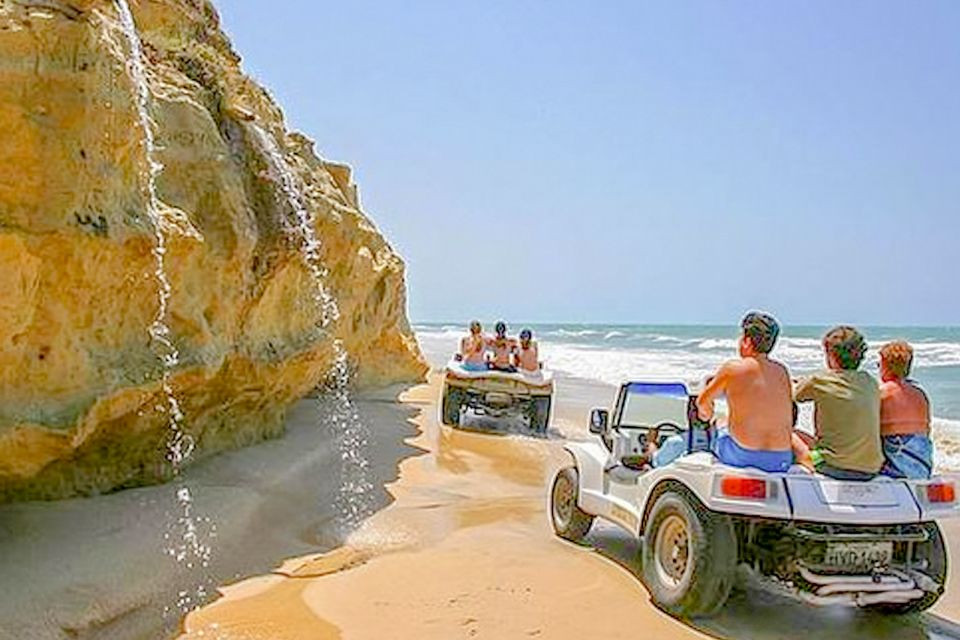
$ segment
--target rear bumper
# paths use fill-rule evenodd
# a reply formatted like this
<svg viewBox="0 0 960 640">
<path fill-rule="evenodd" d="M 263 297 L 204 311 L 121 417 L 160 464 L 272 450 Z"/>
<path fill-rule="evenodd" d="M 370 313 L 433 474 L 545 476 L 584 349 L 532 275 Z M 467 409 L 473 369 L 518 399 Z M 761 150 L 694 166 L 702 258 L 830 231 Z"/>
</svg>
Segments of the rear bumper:
<svg viewBox="0 0 960 640">
<path fill-rule="evenodd" d="M 731 467 L 721 463 L 708 453 L 698 452 L 679 458 L 676 462 L 648 473 L 640 482 L 646 489 L 663 480 L 675 480 L 689 487 L 709 509 L 734 516 L 753 517 L 800 522 L 866 526 L 922 523 L 960 515 L 960 501 L 931 502 L 929 489 L 934 485 L 950 484 L 960 490 L 960 477 L 953 475 L 939 476 L 929 480 L 902 480 L 880 477 L 870 481 L 839 481 L 821 475 L 795 471 L 784 473 L 766 473 L 756 469 Z M 767 487 L 765 495 L 757 499 L 725 493 L 722 483 L 728 478 L 765 482 Z M 960 495 L 956 490 L 933 493 L 934 498 L 943 493 Z"/>
<path fill-rule="evenodd" d="M 494 393 L 505 394 L 518 397 L 549 397 L 553 395 L 554 387 L 552 379 L 547 380 L 537 377 L 528 377 L 521 374 L 514 374 L 499 372 L 482 373 L 467 377 L 447 371 L 444 382 L 451 387 L 478 394 Z"/>
</svg>

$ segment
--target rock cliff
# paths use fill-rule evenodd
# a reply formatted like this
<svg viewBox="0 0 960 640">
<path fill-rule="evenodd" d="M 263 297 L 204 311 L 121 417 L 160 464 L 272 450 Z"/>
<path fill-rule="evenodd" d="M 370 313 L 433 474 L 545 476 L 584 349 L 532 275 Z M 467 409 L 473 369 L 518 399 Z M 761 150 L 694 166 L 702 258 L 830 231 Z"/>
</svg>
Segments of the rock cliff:
<svg viewBox="0 0 960 640">
<path fill-rule="evenodd" d="M 266 91 L 244 75 L 212 5 L 206 0 L 131 0 L 131 7 L 142 39 L 160 172 L 157 183 L 171 297 L 167 319 L 180 359 L 169 379 L 185 415 L 183 426 L 198 444 L 192 459 L 280 434 L 286 407 L 324 381 L 332 366 L 334 337 L 341 338 L 358 386 L 421 378 L 426 368 L 406 319 L 404 265 L 360 207 L 349 167 L 318 158 L 309 139 L 286 130 L 282 113 Z M 171 471 L 164 457 L 168 421 L 161 386 L 163 368 L 148 331 L 158 308 L 154 223 L 145 213 L 144 144 L 128 62 L 129 49 L 116 7 L 108 0 L 0 0 L 0 500 L 60 497 L 98 492 L 164 479 Z M 296 179 L 300 200 L 313 215 L 327 287 L 339 306 L 339 321 L 321 331 L 311 272 L 289 227 L 293 213 L 262 142 L 264 133 L 273 140 Z"/>
</svg>

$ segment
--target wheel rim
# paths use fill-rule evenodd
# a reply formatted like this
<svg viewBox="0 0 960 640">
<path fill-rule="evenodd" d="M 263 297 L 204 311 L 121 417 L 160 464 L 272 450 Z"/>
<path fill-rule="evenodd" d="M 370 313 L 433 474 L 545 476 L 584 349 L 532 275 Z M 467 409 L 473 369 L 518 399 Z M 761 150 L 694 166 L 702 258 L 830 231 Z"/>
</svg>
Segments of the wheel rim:
<svg viewBox="0 0 960 640">
<path fill-rule="evenodd" d="M 662 584 L 672 590 L 680 588 L 686 581 L 692 569 L 693 564 L 690 552 L 690 544 L 689 529 L 687 523 L 680 515 L 670 514 L 663 521 L 658 529 L 655 541 L 654 554 L 657 577 Z"/>
<path fill-rule="evenodd" d="M 573 484 L 566 473 L 561 472 L 557 477 L 554 486 L 552 499 L 553 507 L 553 517 L 558 528 L 562 530 L 566 529 L 572 517 L 573 509 L 575 498 Z"/>
</svg>

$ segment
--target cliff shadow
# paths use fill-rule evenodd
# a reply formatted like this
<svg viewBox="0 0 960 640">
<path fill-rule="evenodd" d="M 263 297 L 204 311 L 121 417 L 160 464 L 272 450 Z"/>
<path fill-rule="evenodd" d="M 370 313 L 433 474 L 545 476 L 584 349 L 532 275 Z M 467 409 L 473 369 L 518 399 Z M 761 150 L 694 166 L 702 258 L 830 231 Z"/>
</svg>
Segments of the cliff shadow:
<svg viewBox="0 0 960 640">
<path fill-rule="evenodd" d="M 220 585 L 273 570 L 285 558 L 327 551 L 338 545 L 345 534 L 337 501 L 344 471 L 337 433 L 330 425 L 329 404 L 324 398 L 301 400 L 288 411 L 283 437 L 212 457 L 190 467 L 173 483 L 57 502 L 0 505 L 0 589 L 5 595 L 0 604 L 0 639 L 169 637 L 178 631 L 182 611 L 176 604 L 186 593 L 192 606 L 211 599 Z M 362 454 L 366 460 L 369 509 L 380 509 L 392 500 L 384 485 L 397 479 L 399 461 L 420 451 L 403 440 L 418 433 L 412 421 L 422 408 L 397 401 L 404 388 L 398 387 L 357 398 L 353 405 L 367 435 Z M 201 543 L 211 548 L 208 566 L 190 565 L 190 557 L 177 562 L 175 550 L 183 544 L 183 512 L 176 493 L 185 486 L 190 492 L 190 515 Z"/>
</svg>

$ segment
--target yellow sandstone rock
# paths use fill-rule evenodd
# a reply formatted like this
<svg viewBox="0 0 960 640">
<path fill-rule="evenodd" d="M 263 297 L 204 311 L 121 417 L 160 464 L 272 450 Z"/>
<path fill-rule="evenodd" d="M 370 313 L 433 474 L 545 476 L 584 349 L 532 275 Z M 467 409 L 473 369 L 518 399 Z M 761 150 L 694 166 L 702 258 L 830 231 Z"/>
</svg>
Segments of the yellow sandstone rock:
<svg viewBox="0 0 960 640">
<path fill-rule="evenodd" d="M 333 360 L 333 338 L 342 338 L 358 385 L 367 386 L 421 378 L 426 368 L 407 321 L 403 262 L 360 209 L 349 167 L 318 159 L 308 138 L 286 131 L 281 111 L 266 92 L 243 74 L 211 4 L 205 0 L 130 0 L 143 42 L 161 172 L 158 183 L 172 296 L 168 322 L 182 361 L 170 380 L 185 413 L 184 428 L 198 441 L 194 460 L 221 449 L 245 445 L 281 433 L 285 407 L 324 381 Z M 114 5 L 108 0 L 0 0 L 0 500 L 59 497 L 94 493 L 163 479 L 171 473 L 164 457 L 167 423 L 160 383 L 163 371 L 147 331 L 157 312 L 153 227 L 146 211 L 143 144 L 127 62 L 128 49 Z M 302 198 L 314 215 L 329 289 L 339 304 L 340 320 L 326 331 L 318 330 L 320 313 L 313 299 L 314 285 L 296 241 L 283 226 L 293 216 L 252 129 L 258 126 L 273 136 L 302 186 Z"/>
</svg>

